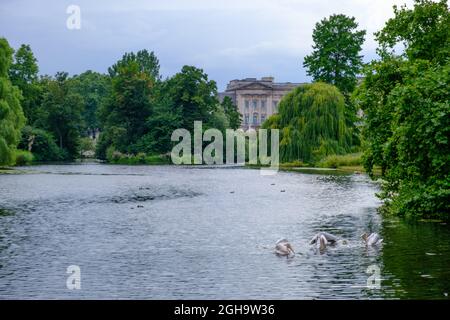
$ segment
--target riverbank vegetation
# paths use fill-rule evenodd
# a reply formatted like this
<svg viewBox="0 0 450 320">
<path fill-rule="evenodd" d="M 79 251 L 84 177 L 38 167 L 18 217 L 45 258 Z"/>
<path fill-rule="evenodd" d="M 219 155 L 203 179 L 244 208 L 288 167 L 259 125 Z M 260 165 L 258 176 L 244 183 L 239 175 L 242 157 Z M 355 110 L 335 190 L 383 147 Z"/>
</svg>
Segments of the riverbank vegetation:
<svg viewBox="0 0 450 320">
<path fill-rule="evenodd" d="M 366 32 L 359 29 L 355 18 L 342 15 L 333 15 L 318 22 L 313 31 L 314 46 L 311 54 L 305 57 L 303 63 L 314 82 L 295 88 L 280 101 L 279 111 L 264 122 L 262 128 L 280 130 L 280 158 L 282 168 L 319 167 L 358 171 L 366 170 L 371 177 L 380 176 L 384 182 L 380 196 L 385 202 L 384 210 L 401 216 L 446 219 L 450 218 L 450 178 L 449 174 L 450 100 L 449 80 L 450 70 L 450 19 L 447 1 L 414 0 L 414 7 L 394 7 L 394 15 L 376 35 L 379 59 L 364 64 L 360 54 Z M 20 165 L 43 161 L 66 161 L 81 157 L 94 157 L 114 164 L 159 164 L 169 162 L 169 154 L 175 142 L 170 141 L 174 129 L 184 128 L 192 132 L 194 121 L 202 121 L 202 130 L 216 128 L 223 132 L 228 128 L 240 128 L 241 116 L 229 97 L 219 103 L 216 83 L 201 69 L 194 66 L 185 66 L 173 76 L 163 79 L 158 58 L 149 50 L 126 53 L 103 74 L 91 70 L 71 77 L 65 72 L 58 72 L 53 76 L 39 75 L 39 67 L 30 46 L 22 45 L 14 52 L 5 39 L 0 39 L 0 165 Z M 394 49 L 400 46 L 405 48 L 398 54 Z"/>
<path fill-rule="evenodd" d="M 450 16 L 447 1 L 434 2 L 425 0 L 416 0 L 414 8 L 394 7 L 394 15 L 376 35 L 379 46 L 378 51 L 381 59 L 368 64 L 364 72 L 365 78 L 362 84 L 357 89 L 354 96 L 358 106 L 364 111 L 365 117 L 363 134 L 366 144 L 364 155 L 364 165 L 370 174 L 375 165 L 380 165 L 384 181 L 383 190 L 380 196 L 385 200 L 385 210 L 401 216 L 444 219 L 448 220 L 450 212 L 450 156 L 449 149 L 450 127 Z M 402 43 L 405 48 L 402 54 L 395 54 L 394 47 Z"/>
</svg>

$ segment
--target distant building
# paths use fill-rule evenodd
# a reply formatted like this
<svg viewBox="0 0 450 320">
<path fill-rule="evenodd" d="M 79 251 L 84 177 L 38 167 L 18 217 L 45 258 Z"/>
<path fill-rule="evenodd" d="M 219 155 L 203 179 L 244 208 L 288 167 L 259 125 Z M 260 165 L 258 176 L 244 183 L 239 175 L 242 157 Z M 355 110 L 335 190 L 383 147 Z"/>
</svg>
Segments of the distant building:
<svg viewBox="0 0 450 320">
<path fill-rule="evenodd" d="M 242 123 L 241 128 L 245 130 L 252 128 L 257 129 L 270 116 L 278 112 L 278 105 L 283 96 L 298 86 L 303 85 L 300 83 L 275 83 L 273 77 L 263 77 L 259 80 L 252 78 L 248 78 L 241 80 L 234 80 L 230 81 L 226 88 L 225 92 L 219 93 L 219 98 L 221 102 L 226 95 L 231 98 L 237 107 L 242 116 Z"/>
</svg>

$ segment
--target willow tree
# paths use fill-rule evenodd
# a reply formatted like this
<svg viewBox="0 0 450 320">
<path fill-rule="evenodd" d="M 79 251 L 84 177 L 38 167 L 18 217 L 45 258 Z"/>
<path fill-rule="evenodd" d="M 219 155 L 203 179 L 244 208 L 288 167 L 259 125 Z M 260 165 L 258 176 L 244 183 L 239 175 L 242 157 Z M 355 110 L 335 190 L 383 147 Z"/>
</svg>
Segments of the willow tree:
<svg viewBox="0 0 450 320">
<path fill-rule="evenodd" d="M 15 151 L 20 139 L 20 131 L 24 124 L 25 120 L 20 102 L 21 96 L 19 89 L 11 84 L 8 75 L 8 71 L 11 64 L 13 51 L 5 38 L 0 38 L 0 165 L 8 165 L 14 162 Z"/>
<path fill-rule="evenodd" d="M 337 88 L 331 85 L 319 82 L 298 87 L 289 93 L 280 101 L 278 114 L 272 116 L 264 123 L 263 128 L 280 129 L 280 158 L 282 162 L 287 162 L 298 160 L 309 163 L 313 163 L 327 155 L 348 153 L 352 145 L 352 130 L 346 126 L 344 97 Z"/>
</svg>

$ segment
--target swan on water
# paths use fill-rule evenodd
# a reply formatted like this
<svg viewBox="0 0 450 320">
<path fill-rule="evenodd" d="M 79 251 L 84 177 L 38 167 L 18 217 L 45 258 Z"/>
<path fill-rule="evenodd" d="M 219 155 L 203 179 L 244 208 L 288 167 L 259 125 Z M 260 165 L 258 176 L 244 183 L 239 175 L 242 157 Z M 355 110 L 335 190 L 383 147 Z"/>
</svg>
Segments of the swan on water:
<svg viewBox="0 0 450 320">
<path fill-rule="evenodd" d="M 291 245 L 287 239 L 281 239 L 276 242 L 275 251 L 276 254 L 282 256 L 287 256 L 287 257 L 292 253 L 294 256 L 295 254 L 295 253 Z"/>
</svg>

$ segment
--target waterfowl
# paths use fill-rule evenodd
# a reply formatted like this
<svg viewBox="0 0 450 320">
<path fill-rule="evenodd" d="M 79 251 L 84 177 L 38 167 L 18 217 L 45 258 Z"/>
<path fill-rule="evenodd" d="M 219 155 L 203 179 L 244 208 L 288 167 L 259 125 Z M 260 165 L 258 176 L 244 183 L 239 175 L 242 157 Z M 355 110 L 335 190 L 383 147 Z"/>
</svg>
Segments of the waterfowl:
<svg viewBox="0 0 450 320">
<path fill-rule="evenodd" d="M 277 255 L 284 256 L 288 257 L 291 253 L 294 254 L 296 254 L 295 253 L 291 245 L 287 239 L 281 239 L 277 241 L 275 247 L 275 252 Z"/>
<path fill-rule="evenodd" d="M 383 240 L 378 233 L 372 233 L 369 235 L 366 234 L 368 233 L 364 233 L 361 237 L 364 241 L 367 247 L 368 246 L 376 246 L 380 245 L 383 241 Z"/>
<path fill-rule="evenodd" d="M 311 245 L 315 244 L 318 246 L 320 250 L 324 250 L 328 244 L 332 245 L 337 243 L 338 239 L 337 237 L 329 233 L 325 232 L 319 232 L 311 239 L 310 243 Z"/>
</svg>

